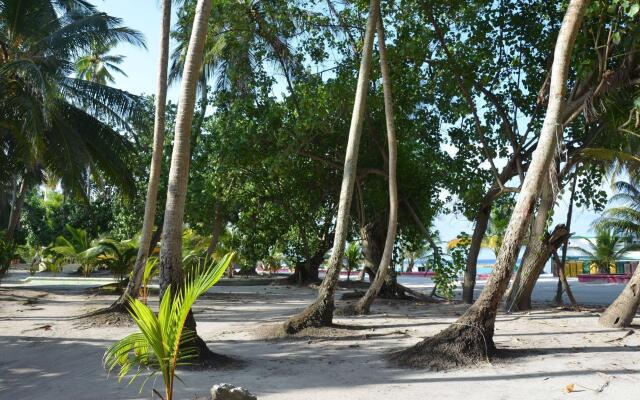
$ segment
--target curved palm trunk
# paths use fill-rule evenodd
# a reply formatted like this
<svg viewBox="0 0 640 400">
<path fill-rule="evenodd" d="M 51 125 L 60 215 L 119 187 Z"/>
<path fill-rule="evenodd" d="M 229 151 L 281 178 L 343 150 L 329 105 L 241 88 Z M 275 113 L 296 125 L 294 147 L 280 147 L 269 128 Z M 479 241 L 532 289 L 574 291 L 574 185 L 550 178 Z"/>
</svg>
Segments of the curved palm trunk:
<svg viewBox="0 0 640 400">
<path fill-rule="evenodd" d="M 599 318 L 599 322 L 602 326 L 620 328 L 630 326 L 635 316 L 640 303 L 640 268 L 637 268 L 631 279 L 617 298 L 605 311 Z"/>
<path fill-rule="evenodd" d="M 389 192 L 389 217 L 385 243 L 381 261 L 377 270 L 375 278 L 365 294 L 358 302 L 355 306 L 355 312 L 359 314 L 368 314 L 372 303 L 379 293 L 387 277 L 391 261 L 397 230 L 398 199 L 397 180 L 396 172 L 397 166 L 397 146 L 394 120 L 393 103 L 389 67 L 386 55 L 386 50 L 384 28 L 380 9 L 378 9 L 378 18 L 377 27 L 380 62 L 383 84 L 384 101 L 388 147 L 388 170 L 389 176 L 388 180 Z"/>
<path fill-rule="evenodd" d="M 183 282 L 182 259 L 182 237 L 185 207 L 189 173 L 191 128 L 193 120 L 196 94 L 196 87 L 203 58 L 203 53 L 207 31 L 207 24 L 212 5 L 210 0 L 198 0 L 195 13 L 192 31 L 186 56 L 176 119 L 176 124 L 166 200 L 160 258 L 160 298 L 170 284 L 174 289 L 181 286 Z M 191 343 L 197 352 L 197 361 L 201 364 L 208 364 L 207 360 L 211 358 L 211 354 L 203 340 L 196 335 Z M 196 333 L 196 323 L 191 312 L 184 327 Z"/>
<path fill-rule="evenodd" d="M 130 298 L 137 298 L 141 288 L 144 269 L 149 255 L 155 219 L 157 198 L 161 174 L 162 156 L 164 143 L 165 117 L 167 90 L 167 76 L 169 52 L 169 39 L 171 19 L 171 0 L 163 0 L 160 42 L 160 55 L 158 63 L 157 92 L 155 104 L 154 132 L 152 156 L 145 205 L 144 216 L 138 252 L 133 270 L 132 276 L 124 292 L 111 308 L 126 312 L 126 306 Z"/>
<path fill-rule="evenodd" d="M 506 303 L 506 309 L 509 311 L 522 311 L 531 309 L 531 296 L 538 278 L 551 254 L 549 244 L 545 241 L 546 227 L 549 216 L 553 208 L 554 202 L 554 198 L 548 177 L 544 182 L 540 197 L 540 204 L 532 225 L 531 233 L 523 259 L 522 264 L 517 273 L 508 297 Z"/>
<path fill-rule="evenodd" d="M 477 301 L 453 324 L 435 336 L 426 339 L 411 348 L 395 353 L 390 358 L 396 362 L 406 365 L 427 367 L 438 369 L 474 364 L 485 360 L 496 351 L 493 339 L 495 320 L 499 303 L 506 290 L 527 226 L 527 222 L 532 211 L 542 183 L 549 171 L 549 167 L 555 152 L 558 139 L 562 132 L 561 117 L 571 56 L 574 43 L 588 5 L 589 0 L 571 0 L 564 17 L 556 43 L 552 68 L 548 106 L 537 147 L 532 156 L 532 160 L 511 218 L 492 275 Z"/>
<path fill-rule="evenodd" d="M 361 61 L 349 135 L 345 158 L 344 167 L 332 253 L 328 263 L 328 270 L 320 288 L 317 300 L 309 306 L 301 313 L 289 319 L 284 325 L 285 332 L 293 334 L 307 327 L 327 326 L 331 324 L 334 310 L 334 294 L 341 267 L 349 226 L 351 204 L 356 176 L 359 146 L 364 116 L 370 74 L 373 44 L 373 39 L 377 18 L 378 0 L 371 0 L 368 20 L 364 38 L 363 53 Z"/>
</svg>

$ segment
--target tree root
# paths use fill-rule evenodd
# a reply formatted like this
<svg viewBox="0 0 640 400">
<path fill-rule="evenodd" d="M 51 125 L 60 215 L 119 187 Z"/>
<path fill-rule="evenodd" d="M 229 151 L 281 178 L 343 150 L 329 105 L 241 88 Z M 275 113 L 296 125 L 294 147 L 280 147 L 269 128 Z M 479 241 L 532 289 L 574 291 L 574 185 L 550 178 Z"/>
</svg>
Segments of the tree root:
<svg viewBox="0 0 640 400">
<path fill-rule="evenodd" d="M 300 313 L 292 317 L 283 324 L 283 329 L 286 334 L 295 334 L 306 328 L 332 326 L 334 306 L 333 299 L 325 299 L 321 297 Z"/>
<path fill-rule="evenodd" d="M 190 349 L 195 350 L 195 356 L 187 359 L 181 366 L 182 369 L 195 370 L 205 370 L 225 368 L 239 368 L 243 366 L 243 362 L 221 354 L 216 353 L 210 350 L 202 338 L 196 335 L 194 339 L 188 345 Z"/>
<path fill-rule="evenodd" d="M 415 345 L 407 349 L 392 353 L 388 356 L 388 360 L 395 365 L 414 368 L 425 368 L 436 371 L 473 366 L 485 362 L 489 362 L 489 357 L 497 352 L 492 338 L 486 337 L 480 328 L 473 325 L 455 323 L 435 336 L 427 338 Z"/>
</svg>

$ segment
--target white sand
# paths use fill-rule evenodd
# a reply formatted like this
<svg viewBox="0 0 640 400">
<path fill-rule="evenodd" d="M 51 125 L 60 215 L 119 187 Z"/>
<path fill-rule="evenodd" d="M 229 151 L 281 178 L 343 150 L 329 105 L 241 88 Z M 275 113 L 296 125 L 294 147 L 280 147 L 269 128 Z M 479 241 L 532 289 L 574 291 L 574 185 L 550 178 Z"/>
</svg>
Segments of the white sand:
<svg viewBox="0 0 640 400">
<path fill-rule="evenodd" d="M 621 339 L 627 331 L 600 328 L 597 324 L 597 314 L 588 311 L 576 313 L 544 308 L 533 312 L 498 316 L 495 340 L 500 349 L 539 349 L 541 353 L 480 365 L 474 368 L 447 372 L 436 372 L 391 368 L 381 358 L 385 352 L 410 345 L 444 328 L 464 310 L 464 305 L 444 305 L 377 302 L 373 308 L 375 314 L 366 317 L 338 318 L 335 322 L 367 326 L 365 330 L 340 331 L 343 337 L 271 342 L 256 339 L 255 331 L 268 324 L 281 321 L 308 303 L 315 295 L 314 290 L 282 287 L 216 287 L 211 295 L 199 302 L 196 310 L 199 332 L 214 351 L 244 360 L 248 364 L 241 370 L 195 372 L 186 370 L 180 374 L 186 384 L 177 383 L 177 398 L 189 399 L 206 395 L 213 384 L 224 382 L 245 387 L 263 399 L 295 400 L 332 399 L 366 400 L 439 399 L 637 399 L 640 395 L 640 331 Z M 127 386 L 107 377 L 101 365 L 102 354 L 109 343 L 133 331 L 125 327 L 79 327 L 71 317 L 110 303 L 113 297 L 88 295 L 82 292 L 44 291 L 0 287 L 0 399 L 118 399 L 151 398 L 151 381 L 142 394 L 138 393 L 139 383 Z M 566 393 L 565 387 L 571 383 L 578 392 Z M 600 394 L 585 388 L 602 389 Z M 156 389 L 163 388 L 158 380 Z M 37 301 L 26 301 L 41 296 Z"/>
</svg>

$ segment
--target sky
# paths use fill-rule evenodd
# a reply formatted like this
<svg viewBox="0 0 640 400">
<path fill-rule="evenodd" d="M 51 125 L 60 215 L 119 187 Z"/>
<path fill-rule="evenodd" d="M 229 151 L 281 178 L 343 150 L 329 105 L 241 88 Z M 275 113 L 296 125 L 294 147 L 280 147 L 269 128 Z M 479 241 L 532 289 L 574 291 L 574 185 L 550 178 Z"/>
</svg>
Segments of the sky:
<svg viewBox="0 0 640 400">
<path fill-rule="evenodd" d="M 127 77 L 117 76 L 115 87 L 137 94 L 151 94 L 155 93 L 157 63 L 159 52 L 160 19 L 161 17 L 159 0 L 97 0 L 93 2 L 100 10 L 109 14 L 123 19 L 123 24 L 131 28 L 141 31 L 146 39 L 147 49 L 136 48 L 128 45 L 120 45 L 113 53 L 126 56 L 121 68 L 127 73 Z M 472 234 L 473 224 L 461 215 L 450 214 L 438 216 L 434 226 L 439 232 L 442 240 L 447 241 L 454 238 L 462 231 Z M 571 230 L 578 235 L 594 235 L 589 226 L 598 215 L 592 211 L 575 207 Z M 558 205 L 555 210 L 553 225 L 565 222 L 568 205 L 568 195 L 558 200 Z M 175 85 L 169 88 L 168 99 L 177 103 L 179 87 Z M 482 251 L 480 258 L 494 256 L 487 250 Z M 603 188 L 610 193 L 609 184 L 604 184 Z M 175 6 L 173 19 L 175 22 Z"/>
</svg>

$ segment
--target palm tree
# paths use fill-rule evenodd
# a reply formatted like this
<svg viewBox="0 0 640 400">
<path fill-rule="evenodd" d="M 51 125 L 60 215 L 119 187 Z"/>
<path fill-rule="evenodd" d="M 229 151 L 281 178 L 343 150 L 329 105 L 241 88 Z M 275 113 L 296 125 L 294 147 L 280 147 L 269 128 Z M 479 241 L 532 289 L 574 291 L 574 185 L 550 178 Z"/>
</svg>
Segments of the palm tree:
<svg viewBox="0 0 640 400">
<path fill-rule="evenodd" d="M 119 285 L 121 284 L 124 276 L 132 270 L 138 250 L 137 240 L 131 240 L 117 241 L 110 239 L 103 239 L 98 242 L 98 246 L 102 247 L 102 253 L 98 258 L 99 262 L 108 268 L 117 280 Z"/>
<path fill-rule="evenodd" d="M 162 298 L 168 286 L 179 287 L 183 281 L 182 258 L 182 236 L 185 205 L 189 174 L 191 125 L 193 120 L 197 84 L 203 57 L 203 53 L 207 32 L 207 24 L 211 10 L 211 0 L 198 0 L 196 7 L 188 50 L 185 59 L 184 72 L 181 85 L 180 96 L 176 118 L 176 123 L 170 169 L 162 235 L 162 244 L 160 254 L 160 297 Z M 193 341 L 194 346 L 197 350 L 199 361 L 205 363 L 212 354 L 208 349 L 204 341 L 195 334 Z M 196 324 L 193 316 L 191 312 L 187 318 L 186 325 L 191 331 L 196 332 Z"/>
<path fill-rule="evenodd" d="M 121 55 L 113 55 L 108 53 L 115 47 L 115 43 L 93 43 L 90 47 L 90 51 L 76 59 L 75 66 L 77 78 L 105 85 L 115 83 L 115 79 L 112 72 L 117 73 L 126 77 L 128 75 L 117 66 L 123 62 L 125 57 Z"/>
<path fill-rule="evenodd" d="M 137 96 L 98 83 L 70 77 L 74 71 L 74 57 L 87 51 L 91 46 L 123 41 L 139 46 L 145 46 L 140 32 L 121 26 L 121 20 L 96 11 L 94 7 L 82 0 L 57 1 L 49 0 L 5 0 L 0 8 L 0 41 L 2 48 L 0 59 L 0 120 L 4 121 L 0 128 L 0 146 L 4 147 L 26 190 L 39 183 L 45 171 L 58 178 L 66 191 L 84 196 L 87 174 L 98 180 L 106 180 L 121 187 L 126 193 L 133 194 L 135 186 L 126 159 L 134 149 L 128 138 L 114 128 L 120 128 L 131 133 L 128 121 L 139 104 Z M 19 215 L 21 201 L 14 203 L 15 214 Z M 8 232 L 7 239 L 12 241 L 13 227 Z"/>
<path fill-rule="evenodd" d="M 188 275 L 184 283 L 176 286 L 166 288 L 166 293 L 161 302 L 157 316 L 146 304 L 134 298 L 130 305 L 131 315 L 140 331 L 132 334 L 111 345 L 106 351 L 103 358 L 103 365 L 110 372 L 117 368 L 119 381 L 125 378 L 130 371 L 137 370 L 131 379 L 130 383 L 148 368 L 154 373 L 160 372 L 165 386 L 165 400 L 172 400 L 177 366 L 189 364 L 197 354 L 198 349 L 189 348 L 196 331 L 190 331 L 187 323 L 191 308 L 198 298 L 218 282 L 235 255 L 230 252 L 217 265 L 212 263 Z"/>
<path fill-rule="evenodd" d="M 328 269 L 319 291 L 318 298 L 301 313 L 290 318 L 283 326 L 284 331 L 290 334 L 294 334 L 308 327 L 326 326 L 332 323 L 334 307 L 334 295 L 342 262 L 345 245 L 349 229 L 350 212 L 357 169 L 358 153 L 364 117 L 371 66 L 374 34 L 377 21 L 378 0 L 370 0 L 369 14 L 364 37 L 363 51 L 358 76 L 358 80 L 345 158 L 342 182 L 331 257 L 328 262 Z"/>
<path fill-rule="evenodd" d="M 571 249 L 576 251 L 589 258 L 597 265 L 600 272 L 608 275 L 611 264 L 615 265 L 615 262 L 629 252 L 640 248 L 635 244 L 624 244 L 628 240 L 615 234 L 615 230 L 599 228 L 596 233 L 595 241 L 585 238 L 588 244 L 587 248 L 571 246 Z"/>
<path fill-rule="evenodd" d="M 79 228 L 75 228 L 67 224 L 65 227 L 65 235 L 61 235 L 57 237 L 52 245 L 48 247 L 47 252 L 56 254 L 67 262 L 75 262 L 80 264 L 80 268 L 85 276 L 89 276 L 98 262 L 98 257 L 103 253 L 104 249 L 101 245 L 92 241 L 86 230 Z"/>
<path fill-rule="evenodd" d="M 344 265 L 347 270 L 347 281 L 349 281 L 351 272 L 359 267 L 362 259 L 362 254 L 360 245 L 356 242 L 350 242 L 346 247 L 344 253 Z"/>
<path fill-rule="evenodd" d="M 637 177 L 633 176 L 630 182 L 616 182 L 617 193 L 613 196 L 612 201 L 624 201 L 626 205 L 609 208 L 600 220 L 596 222 L 596 227 L 603 229 L 610 229 L 635 238 L 640 237 L 640 190 L 637 186 Z M 622 292 L 600 317 L 599 321 L 603 326 L 620 328 L 630 326 L 640 304 L 640 269 L 638 267 Z"/>
<path fill-rule="evenodd" d="M 540 194 L 540 189 L 544 180 L 549 174 L 550 165 L 555 154 L 558 137 L 562 135 L 558 128 L 561 124 L 562 111 L 565 101 L 566 85 L 574 44 L 590 0 L 570 0 L 557 37 L 551 70 L 547 108 L 539 139 L 512 214 L 491 276 L 477 301 L 453 324 L 435 336 L 425 339 L 412 347 L 394 354 L 391 358 L 397 362 L 414 366 L 427 366 L 438 369 L 478 363 L 486 359 L 495 352 L 495 345 L 493 341 L 494 327 L 498 306 L 506 290 L 515 264 L 522 240 L 526 232 L 531 211 Z"/>
<path fill-rule="evenodd" d="M 402 253 L 403 258 L 407 261 L 407 267 L 406 272 L 412 272 L 415 267 L 418 260 L 422 258 L 431 258 L 432 254 L 429 254 L 433 251 L 426 241 L 422 240 L 418 240 L 420 241 L 403 246 Z M 452 249 L 455 245 L 451 247 Z"/>
<path fill-rule="evenodd" d="M 624 205 L 607 208 L 600 219 L 597 220 L 594 225 L 598 229 L 609 229 L 624 235 L 640 238 L 640 193 L 639 178 L 634 177 L 629 182 L 623 181 L 619 181 L 614 184 L 616 192 L 611 198 L 610 202 L 624 203 Z"/>
<path fill-rule="evenodd" d="M 162 0 L 162 13 L 160 41 L 160 56 L 158 62 L 158 70 L 155 105 L 154 130 L 152 154 L 142 227 L 136 260 L 132 274 L 126 289 L 120 297 L 109 309 L 115 312 L 125 312 L 128 303 L 128 299 L 137 297 L 140 292 L 143 281 L 149 254 L 155 220 L 157 199 L 159 189 L 164 141 L 166 103 L 168 78 L 169 42 L 171 19 L 171 0 Z"/>
<path fill-rule="evenodd" d="M 383 255 L 374 279 L 364 296 L 360 299 L 354 307 L 355 312 L 359 314 L 368 314 L 372 303 L 378 295 L 387 277 L 391 262 L 397 232 L 398 218 L 398 209 L 397 166 L 397 142 L 395 129 L 393 105 L 392 90 L 390 78 L 389 66 L 387 58 L 383 20 L 380 8 L 379 0 L 376 4 L 377 8 L 377 28 L 380 63 L 382 75 L 384 104 L 387 136 L 388 150 L 388 180 L 389 202 L 389 215 Z"/>
</svg>

